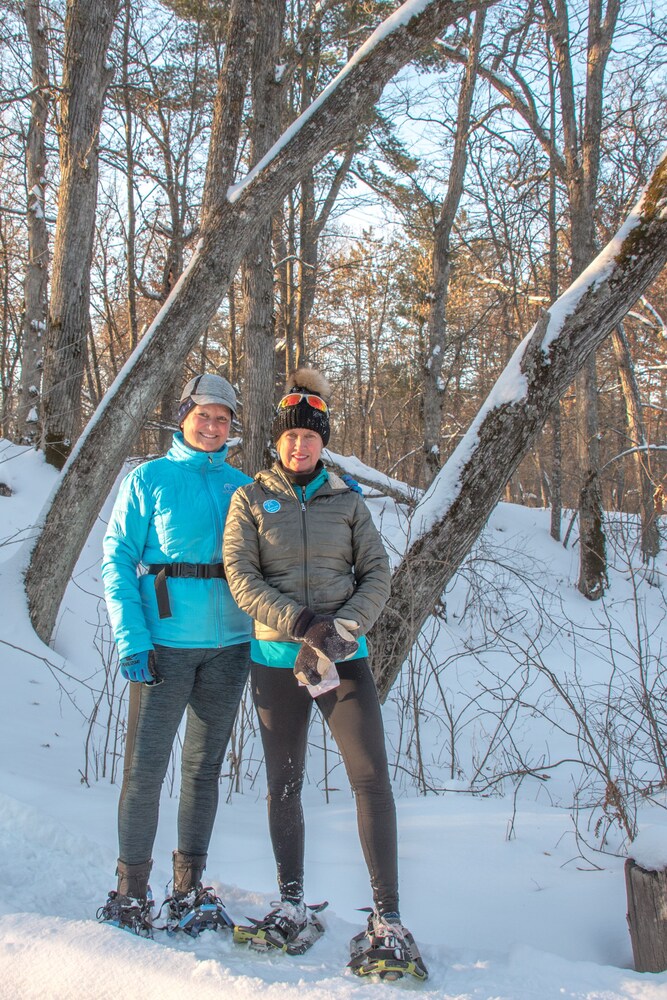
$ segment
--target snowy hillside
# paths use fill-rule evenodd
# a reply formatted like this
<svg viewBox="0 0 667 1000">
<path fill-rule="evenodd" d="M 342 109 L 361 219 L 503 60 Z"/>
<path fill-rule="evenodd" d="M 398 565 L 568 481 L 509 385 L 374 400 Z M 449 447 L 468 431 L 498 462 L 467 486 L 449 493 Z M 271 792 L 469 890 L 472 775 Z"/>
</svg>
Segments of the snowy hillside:
<svg viewBox="0 0 667 1000">
<path fill-rule="evenodd" d="M 55 476 L 37 454 L 0 441 L 0 478 L 14 493 L 0 499 L 1 632 L 3 693 L 0 703 L 0 843 L 4 860 L 0 897 L 0 1000 L 105 1000 L 130 995 L 146 1000 L 235 1000 L 369 997 L 382 990 L 415 992 L 439 1000 L 655 1000 L 667 998 L 667 975 L 635 974 L 627 928 L 622 856 L 628 845 L 623 820 L 602 811 L 607 766 L 612 770 L 639 846 L 654 858 L 667 843 L 667 814 L 648 724 L 632 699 L 649 690 L 664 734 L 665 556 L 649 584 L 634 565 L 632 526 L 619 523 L 610 537 L 611 585 L 605 604 L 589 605 L 576 592 L 576 549 L 550 540 L 547 512 L 500 505 L 474 553 L 445 597 L 439 619 L 425 630 L 415 655 L 415 681 L 398 685 L 384 709 L 398 805 L 402 915 L 420 945 L 431 976 L 425 985 L 365 983 L 345 970 L 348 940 L 364 923 L 357 910 L 371 902 L 349 787 L 330 740 L 325 764 L 322 727 L 315 720 L 306 796 L 308 898 L 329 901 L 326 936 L 303 958 L 256 956 L 220 933 L 144 940 L 96 922 L 94 914 L 115 882 L 117 778 L 122 740 L 122 684 L 114 679 L 113 653 L 101 598 L 99 560 L 104 510 L 84 551 L 62 608 L 54 649 L 45 648 L 31 631 L 20 581 L 26 540 Z M 226 775 L 206 873 L 235 917 L 263 914 L 275 894 L 275 875 L 267 832 L 263 768 L 250 712 L 244 720 L 241 793 Z M 151 887 L 159 902 L 168 879 L 176 825 L 177 789 L 168 778 L 163 796 Z M 405 513 L 382 499 L 370 503 L 389 547 L 400 554 L 406 529 Z"/>
</svg>

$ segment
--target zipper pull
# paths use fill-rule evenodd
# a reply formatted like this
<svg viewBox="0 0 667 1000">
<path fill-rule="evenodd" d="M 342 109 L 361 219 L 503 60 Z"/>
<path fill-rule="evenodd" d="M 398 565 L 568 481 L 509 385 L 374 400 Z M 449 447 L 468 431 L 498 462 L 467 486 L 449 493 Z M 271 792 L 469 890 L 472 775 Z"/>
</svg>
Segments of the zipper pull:
<svg viewBox="0 0 667 1000">
<path fill-rule="evenodd" d="M 301 508 L 302 512 L 306 513 L 306 504 L 305 487 L 301 486 L 303 487 L 300 487 L 301 493 Z"/>
</svg>

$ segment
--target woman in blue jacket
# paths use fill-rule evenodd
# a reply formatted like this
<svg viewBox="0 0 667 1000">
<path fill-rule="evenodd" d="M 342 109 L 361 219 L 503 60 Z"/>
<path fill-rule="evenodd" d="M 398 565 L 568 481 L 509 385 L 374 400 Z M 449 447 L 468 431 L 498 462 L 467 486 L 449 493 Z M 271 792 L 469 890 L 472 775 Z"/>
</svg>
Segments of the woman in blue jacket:
<svg viewBox="0 0 667 1000">
<path fill-rule="evenodd" d="M 217 807 L 219 775 L 249 667 L 250 619 L 238 609 L 229 592 L 222 563 L 222 535 L 230 500 L 236 489 L 252 480 L 226 462 L 228 437 L 237 404 L 233 387 L 222 377 L 206 373 L 191 380 L 183 390 L 172 447 L 164 457 L 140 465 L 123 479 L 104 540 L 102 570 L 106 600 L 117 646 L 120 672 L 130 683 L 125 759 L 118 819 L 119 842 L 118 881 L 98 917 L 142 934 L 150 934 L 152 900 L 148 883 L 157 824 L 160 793 L 176 734 L 185 712 L 187 720 L 182 752 L 177 849 L 173 854 L 173 890 L 167 901 L 167 923 L 193 932 L 226 920 L 221 901 L 201 883 Z"/>
</svg>

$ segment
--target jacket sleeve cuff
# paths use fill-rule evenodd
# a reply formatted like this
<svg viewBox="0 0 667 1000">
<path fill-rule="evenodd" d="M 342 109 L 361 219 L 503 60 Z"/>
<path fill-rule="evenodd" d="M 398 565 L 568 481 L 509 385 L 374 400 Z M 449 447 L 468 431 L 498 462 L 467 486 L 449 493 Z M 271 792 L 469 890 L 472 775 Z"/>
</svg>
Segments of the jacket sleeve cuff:
<svg viewBox="0 0 667 1000">
<path fill-rule="evenodd" d="M 305 606 L 295 620 L 291 630 L 293 637 L 298 639 L 302 639 L 312 622 L 315 616 L 314 612 Z"/>
</svg>

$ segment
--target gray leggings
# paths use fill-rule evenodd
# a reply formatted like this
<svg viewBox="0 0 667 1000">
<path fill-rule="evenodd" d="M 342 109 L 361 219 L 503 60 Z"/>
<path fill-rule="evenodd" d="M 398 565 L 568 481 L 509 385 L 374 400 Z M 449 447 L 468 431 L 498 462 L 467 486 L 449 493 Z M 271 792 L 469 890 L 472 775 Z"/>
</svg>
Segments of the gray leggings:
<svg viewBox="0 0 667 1000">
<path fill-rule="evenodd" d="M 158 820 L 160 792 L 167 769 L 174 740 L 186 708 L 187 720 L 182 752 L 180 794 L 178 816 L 178 850 L 185 854 L 203 855 L 207 853 L 217 808 L 220 771 L 249 669 L 249 642 L 220 649 L 184 649 L 156 646 L 157 669 L 163 683 L 151 687 L 141 683 L 131 683 L 123 778 L 118 815 L 119 859 L 127 864 L 140 864 L 151 859 Z"/>
<path fill-rule="evenodd" d="M 316 699 L 317 706 L 328 724 L 341 753 L 349 780 L 355 795 L 360 842 L 370 876 L 373 900 L 380 913 L 398 912 L 397 836 L 395 807 L 388 769 L 381 712 L 375 684 L 366 658 L 336 664 L 341 680 L 340 686 Z M 299 899 L 303 896 L 304 863 L 304 821 L 301 802 L 301 793 L 304 776 L 308 726 L 313 700 L 306 688 L 298 686 L 293 670 L 264 666 L 253 662 L 251 669 L 252 690 L 260 725 L 268 783 L 269 829 L 277 865 L 278 881 L 282 898 Z"/>
</svg>

